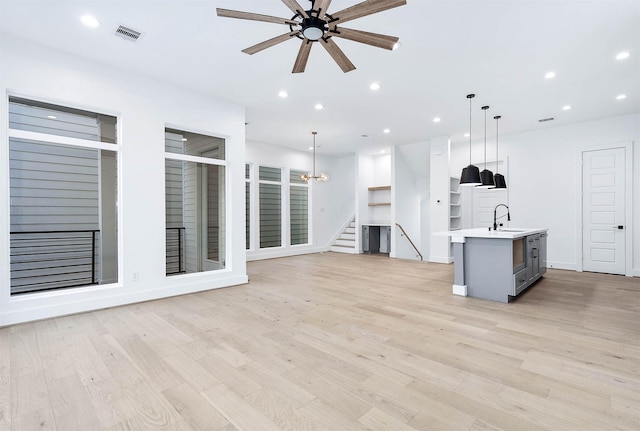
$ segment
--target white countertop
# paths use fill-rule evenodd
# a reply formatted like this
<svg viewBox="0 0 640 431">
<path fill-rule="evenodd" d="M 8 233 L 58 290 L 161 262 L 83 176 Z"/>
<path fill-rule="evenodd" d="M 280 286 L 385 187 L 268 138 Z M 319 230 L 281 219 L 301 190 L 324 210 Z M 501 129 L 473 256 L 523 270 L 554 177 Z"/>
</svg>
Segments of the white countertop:
<svg viewBox="0 0 640 431">
<path fill-rule="evenodd" d="M 443 232 L 434 233 L 435 235 L 444 236 L 449 236 L 453 238 L 465 238 L 469 237 L 480 238 L 511 239 L 518 238 L 537 233 L 547 232 L 548 228 L 520 228 L 514 227 L 512 228 L 506 227 L 495 231 L 493 229 L 483 228 L 465 229 Z"/>
</svg>

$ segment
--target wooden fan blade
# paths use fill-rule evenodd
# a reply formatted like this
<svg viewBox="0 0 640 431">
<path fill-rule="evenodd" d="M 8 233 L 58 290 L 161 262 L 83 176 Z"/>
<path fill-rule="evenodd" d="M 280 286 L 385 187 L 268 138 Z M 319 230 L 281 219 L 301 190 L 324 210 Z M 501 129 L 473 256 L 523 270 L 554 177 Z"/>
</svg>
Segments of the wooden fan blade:
<svg viewBox="0 0 640 431">
<path fill-rule="evenodd" d="M 283 3 L 293 12 L 300 15 L 304 18 L 308 18 L 309 17 L 307 13 L 303 7 L 295 0 L 282 0 Z"/>
<path fill-rule="evenodd" d="M 334 60 L 345 73 L 356 69 L 355 67 L 342 51 L 335 43 L 331 38 L 323 38 L 319 40 L 319 41 L 323 47 L 324 47 Z"/>
<path fill-rule="evenodd" d="M 300 32 L 298 31 L 294 31 L 292 32 L 286 33 L 268 40 L 262 42 L 242 50 L 242 52 L 252 55 L 265 49 L 275 45 L 289 40 Z"/>
<path fill-rule="evenodd" d="M 331 23 L 341 24 L 348 21 L 383 11 L 407 4 L 406 0 L 366 0 L 355 5 L 332 14 L 333 19 Z"/>
<path fill-rule="evenodd" d="M 314 5 L 314 10 L 316 10 L 316 16 L 322 19 L 327 12 L 328 9 L 332 1 L 333 0 L 316 0 L 315 4 Z"/>
<path fill-rule="evenodd" d="M 293 68 L 292 73 L 304 73 L 308 60 L 311 48 L 313 43 L 306 39 L 304 39 L 301 44 L 301 46 Z"/>
<path fill-rule="evenodd" d="M 290 19 L 282 18 L 254 13 L 246 12 L 217 8 L 216 10 L 218 16 L 223 17 L 251 20 L 267 22 L 289 25 L 295 25 L 299 23 Z"/>
<path fill-rule="evenodd" d="M 333 36 L 343 38 L 362 43 L 389 50 L 393 49 L 394 45 L 398 42 L 399 38 L 397 37 L 374 33 L 351 29 L 344 28 L 335 26 L 329 33 Z"/>
</svg>

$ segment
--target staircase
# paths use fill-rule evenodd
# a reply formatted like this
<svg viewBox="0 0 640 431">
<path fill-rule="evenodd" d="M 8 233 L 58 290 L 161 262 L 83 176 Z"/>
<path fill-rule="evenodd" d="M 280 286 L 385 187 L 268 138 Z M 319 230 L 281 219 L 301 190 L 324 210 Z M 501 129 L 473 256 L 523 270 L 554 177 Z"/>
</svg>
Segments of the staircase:
<svg viewBox="0 0 640 431">
<path fill-rule="evenodd" d="M 330 247 L 330 251 L 342 253 L 356 254 L 358 252 L 356 247 L 355 234 L 356 225 L 354 220 L 351 220 L 344 230 L 336 240 L 332 246 Z"/>
</svg>

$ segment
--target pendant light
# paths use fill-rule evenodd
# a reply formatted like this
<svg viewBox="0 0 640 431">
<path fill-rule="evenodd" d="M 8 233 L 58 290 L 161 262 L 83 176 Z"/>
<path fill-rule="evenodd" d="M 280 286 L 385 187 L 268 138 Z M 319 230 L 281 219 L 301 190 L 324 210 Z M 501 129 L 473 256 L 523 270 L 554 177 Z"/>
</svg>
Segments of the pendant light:
<svg viewBox="0 0 640 431">
<path fill-rule="evenodd" d="M 470 122 L 469 131 L 469 165 L 462 170 L 460 182 L 460 186 L 473 186 L 482 185 L 480 177 L 479 168 L 471 164 L 471 109 L 472 101 L 471 99 L 475 97 L 475 94 L 469 94 L 466 96 L 469 101 L 469 124 Z"/>
<path fill-rule="evenodd" d="M 506 189 L 507 187 L 506 183 L 505 178 L 502 174 L 498 173 L 498 164 L 499 166 L 498 159 L 498 121 L 502 116 L 495 116 L 494 118 L 496 121 L 496 172 L 494 176 L 495 185 L 494 189 Z"/>
<path fill-rule="evenodd" d="M 481 182 L 483 183 L 478 188 L 494 188 L 495 186 L 493 173 L 487 169 L 486 147 L 487 148 L 486 142 L 487 132 L 487 111 L 489 108 L 489 106 L 484 106 L 481 108 L 484 112 L 484 170 L 480 172 Z"/>
<path fill-rule="evenodd" d="M 307 182 L 310 180 L 314 180 L 324 182 L 328 181 L 329 178 L 327 174 L 323 173 L 316 175 L 316 139 L 317 131 L 312 131 L 313 139 L 313 170 L 312 174 L 304 174 L 299 177 L 304 181 Z"/>
</svg>

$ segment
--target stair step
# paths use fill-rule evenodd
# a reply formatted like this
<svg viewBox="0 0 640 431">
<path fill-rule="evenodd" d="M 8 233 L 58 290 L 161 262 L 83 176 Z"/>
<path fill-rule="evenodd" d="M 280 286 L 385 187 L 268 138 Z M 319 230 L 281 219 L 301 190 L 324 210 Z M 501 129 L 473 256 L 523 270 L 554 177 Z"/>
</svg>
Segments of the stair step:
<svg viewBox="0 0 640 431">
<path fill-rule="evenodd" d="M 349 233 L 343 232 L 338 239 L 344 240 L 348 240 L 355 241 L 355 233 Z"/>
<path fill-rule="evenodd" d="M 348 240 L 339 239 L 333 244 L 347 247 L 355 247 L 355 241 L 353 240 Z"/>
<path fill-rule="evenodd" d="M 347 227 L 344 232 L 347 233 L 351 234 L 355 234 L 355 227 Z"/>
<path fill-rule="evenodd" d="M 330 251 L 341 253 L 356 254 L 357 254 L 357 252 L 355 248 L 334 245 L 330 247 Z"/>
</svg>

